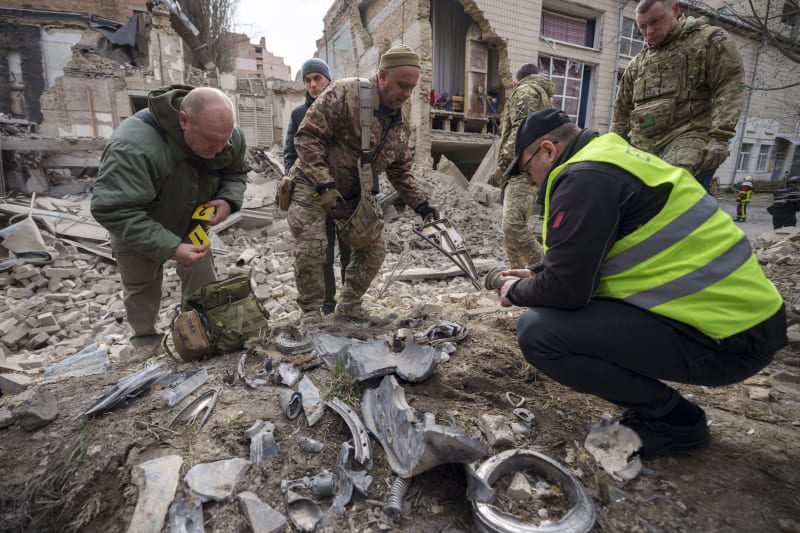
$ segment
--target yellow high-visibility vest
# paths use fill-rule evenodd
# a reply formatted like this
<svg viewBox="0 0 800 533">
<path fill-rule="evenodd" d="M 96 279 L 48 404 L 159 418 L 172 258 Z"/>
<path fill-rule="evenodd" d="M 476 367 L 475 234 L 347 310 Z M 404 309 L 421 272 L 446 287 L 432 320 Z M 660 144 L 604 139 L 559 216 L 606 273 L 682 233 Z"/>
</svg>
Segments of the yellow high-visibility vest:
<svg viewBox="0 0 800 533">
<path fill-rule="evenodd" d="M 745 235 L 689 172 L 681 168 L 672 166 L 655 156 L 634 148 L 617 135 L 610 132 L 592 140 L 566 162 L 551 172 L 546 188 L 543 239 L 546 252 L 551 190 L 565 168 L 577 162 L 599 162 L 612 164 L 629 172 L 650 188 L 669 183 L 672 189 L 667 202 L 659 213 L 644 225 L 615 242 L 601 265 L 599 284 L 593 296 L 618 299 L 689 325 L 715 339 L 724 339 L 753 327 L 776 313 L 782 304 L 781 295 L 762 270 Z"/>
</svg>

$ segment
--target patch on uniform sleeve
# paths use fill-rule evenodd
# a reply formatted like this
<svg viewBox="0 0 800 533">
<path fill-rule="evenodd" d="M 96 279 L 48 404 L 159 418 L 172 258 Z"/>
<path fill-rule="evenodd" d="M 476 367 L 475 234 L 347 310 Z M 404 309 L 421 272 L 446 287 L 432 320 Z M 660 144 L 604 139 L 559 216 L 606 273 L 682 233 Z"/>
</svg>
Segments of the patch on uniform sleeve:
<svg viewBox="0 0 800 533">
<path fill-rule="evenodd" d="M 555 216 L 553 220 L 552 229 L 557 229 L 562 223 L 566 214 L 565 211 L 559 211 Z"/>
<path fill-rule="evenodd" d="M 516 117 L 525 117 L 528 115 L 527 111 L 527 107 L 524 100 L 522 99 L 518 99 L 516 103 Z"/>
</svg>

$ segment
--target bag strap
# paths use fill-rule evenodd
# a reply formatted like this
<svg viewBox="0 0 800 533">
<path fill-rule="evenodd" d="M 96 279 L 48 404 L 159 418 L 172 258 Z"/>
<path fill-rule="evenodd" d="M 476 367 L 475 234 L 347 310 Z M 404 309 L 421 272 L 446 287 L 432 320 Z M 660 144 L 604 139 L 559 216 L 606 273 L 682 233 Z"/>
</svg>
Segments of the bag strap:
<svg viewBox="0 0 800 533">
<path fill-rule="evenodd" d="M 166 144 L 167 141 L 167 134 L 165 130 L 158 124 L 154 117 L 147 108 L 143 108 L 134 114 L 133 116 L 142 121 L 146 123 L 155 129 L 160 135 L 162 139 Z"/>
<path fill-rule="evenodd" d="M 175 322 L 177 318 L 181 311 L 181 306 L 179 304 L 175 306 L 174 313 L 169 326 L 164 334 L 162 345 L 168 355 L 172 358 L 179 363 L 183 363 L 183 361 L 174 354 L 170 348 L 167 341 L 169 337 L 173 332 Z"/>
<path fill-rule="evenodd" d="M 370 148 L 370 138 L 373 116 L 372 93 L 372 86 L 368 79 L 360 78 L 359 83 L 360 114 L 361 136 L 361 154 L 359 168 L 359 177 L 362 189 L 371 190 L 373 186 L 373 175 L 371 163 L 372 163 L 373 153 Z"/>
</svg>

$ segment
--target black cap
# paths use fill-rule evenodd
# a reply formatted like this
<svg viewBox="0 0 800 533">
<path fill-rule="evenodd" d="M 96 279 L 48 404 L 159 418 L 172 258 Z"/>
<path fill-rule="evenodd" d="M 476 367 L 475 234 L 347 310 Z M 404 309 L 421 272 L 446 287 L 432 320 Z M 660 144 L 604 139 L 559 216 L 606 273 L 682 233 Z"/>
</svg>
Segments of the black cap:
<svg viewBox="0 0 800 533">
<path fill-rule="evenodd" d="M 515 156 L 505 171 L 504 176 L 510 176 L 520 174 L 519 164 L 519 160 L 524 149 L 545 134 L 557 128 L 563 124 L 571 122 L 571 120 L 567 114 L 560 110 L 552 108 L 548 108 L 531 113 L 528 115 L 518 129 L 515 144 Z"/>
</svg>

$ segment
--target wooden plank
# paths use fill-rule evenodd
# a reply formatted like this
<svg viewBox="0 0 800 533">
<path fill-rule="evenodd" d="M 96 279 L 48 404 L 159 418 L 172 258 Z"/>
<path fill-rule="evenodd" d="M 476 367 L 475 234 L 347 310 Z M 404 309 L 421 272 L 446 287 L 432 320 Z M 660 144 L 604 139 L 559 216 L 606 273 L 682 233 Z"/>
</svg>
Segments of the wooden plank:
<svg viewBox="0 0 800 533">
<path fill-rule="evenodd" d="M 0 147 L 3 151 L 50 151 L 71 153 L 77 151 L 90 151 L 95 150 L 102 151 L 107 142 L 107 139 L 101 138 L 51 138 L 35 137 L 13 136 L 5 136 Z"/>
<path fill-rule="evenodd" d="M 41 166 L 47 168 L 76 168 L 99 167 L 100 161 L 100 157 L 85 156 L 85 157 L 68 154 L 49 153 L 41 159 Z"/>
</svg>

